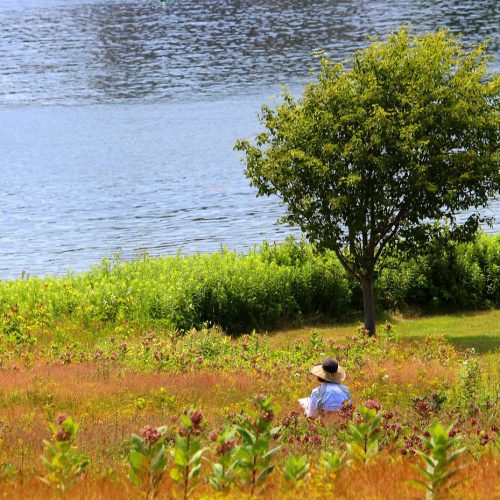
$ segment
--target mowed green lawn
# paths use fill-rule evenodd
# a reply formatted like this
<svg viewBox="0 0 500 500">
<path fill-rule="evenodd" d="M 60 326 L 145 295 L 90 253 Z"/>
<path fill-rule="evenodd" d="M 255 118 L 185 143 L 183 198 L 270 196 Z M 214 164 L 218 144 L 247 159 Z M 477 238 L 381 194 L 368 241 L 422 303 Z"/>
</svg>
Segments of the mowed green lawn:
<svg viewBox="0 0 500 500">
<path fill-rule="evenodd" d="M 500 309 L 493 310 L 436 315 L 406 317 L 402 316 L 388 317 L 387 319 L 392 325 L 396 332 L 404 338 L 416 338 L 429 335 L 443 335 L 459 349 L 473 348 L 479 353 L 491 353 L 500 351 Z M 359 321 L 339 324 L 308 324 L 297 328 L 281 329 L 269 334 L 269 342 L 276 347 L 287 345 L 299 339 L 307 339 L 314 330 L 326 338 L 342 338 L 353 335 L 361 324 Z M 379 324 L 377 328 L 383 328 L 383 324 Z"/>
<path fill-rule="evenodd" d="M 413 318 L 405 318 L 397 319 L 394 324 L 398 332 L 405 337 L 417 337 L 435 334 L 442 334 L 459 349 L 473 348 L 478 352 L 484 353 L 499 350 L 500 346 L 500 309 L 487 311 L 460 313 Z"/>
<path fill-rule="evenodd" d="M 448 314 L 404 317 L 406 316 L 387 317 L 393 328 L 402 338 L 412 340 L 433 335 L 442 335 L 447 339 L 460 351 L 473 348 L 479 356 L 484 376 L 493 383 L 500 383 L 500 309 L 484 311 L 467 312 Z M 307 340 L 313 332 L 317 332 L 326 339 L 335 338 L 341 342 L 353 336 L 362 322 L 352 322 L 337 324 L 308 324 L 298 328 L 282 329 L 270 333 L 267 338 L 270 345 L 277 348 L 293 345 L 299 339 Z M 381 329 L 385 326 L 382 321 L 377 327 Z"/>
</svg>

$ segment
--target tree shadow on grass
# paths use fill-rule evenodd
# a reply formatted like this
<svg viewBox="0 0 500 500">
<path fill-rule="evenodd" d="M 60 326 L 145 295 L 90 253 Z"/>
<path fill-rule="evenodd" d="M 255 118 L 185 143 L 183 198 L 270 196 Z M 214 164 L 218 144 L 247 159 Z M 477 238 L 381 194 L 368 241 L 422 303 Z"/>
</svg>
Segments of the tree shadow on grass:
<svg viewBox="0 0 500 500">
<path fill-rule="evenodd" d="M 500 336 L 479 335 L 469 336 L 445 336 L 454 346 L 458 350 L 462 351 L 466 349 L 474 348 L 476 352 L 482 354 L 494 352 L 500 352 Z"/>
</svg>

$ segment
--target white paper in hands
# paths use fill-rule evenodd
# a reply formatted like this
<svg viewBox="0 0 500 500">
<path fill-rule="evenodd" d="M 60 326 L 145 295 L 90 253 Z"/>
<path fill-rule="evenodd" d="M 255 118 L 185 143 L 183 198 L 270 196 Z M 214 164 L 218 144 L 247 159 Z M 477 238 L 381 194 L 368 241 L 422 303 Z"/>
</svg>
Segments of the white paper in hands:
<svg viewBox="0 0 500 500">
<path fill-rule="evenodd" d="M 304 398 L 298 399 L 298 402 L 303 409 L 303 410 L 307 412 L 308 409 L 310 404 L 310 397 L 306 397 Z"/>
</svg>

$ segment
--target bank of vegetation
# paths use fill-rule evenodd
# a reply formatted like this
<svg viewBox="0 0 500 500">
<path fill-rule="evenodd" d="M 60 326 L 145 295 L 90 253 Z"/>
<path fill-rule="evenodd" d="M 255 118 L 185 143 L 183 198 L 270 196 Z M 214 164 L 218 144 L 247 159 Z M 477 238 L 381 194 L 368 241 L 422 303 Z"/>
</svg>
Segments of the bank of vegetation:
<svg viewBox="0 0 500 500">
<path fill-rule="evenodd" d="M 138 331 L 163 329 L 181 331 L 215 325 L 230 333 L 244 333 L 253 329 L 264 330 L 302 319 L 337 319 L 359 314 L 362 309 L 362 294 L 359 286 L 347 276 L 332 252 L 319 253 L 307 242 L 290 239 L 280 244 L 265 243 L 243 255 L 224 251 L 211 254 L 181 255 L 157 258 L 142 257 L 130 262 L 105 260 L 87 272 L 63 277 L 29 278 L 6 281 L 0 284 L 0 329 L 3 335 L 16 343 L 28 342 L 61 328 L 95 333 L 123 327 Z M 425 254 L 415 258 L 401 255 L 393 258 L 388 267 L 381 272 L 376 283 L 377 304 L 386 311 L 425 310 L 472 310 L 496 307 L 500 304 L 500 235 L 482 236 L 467 244 L 436 241 L 430 244 Z"/>
<path fill-rule="evenodd" d="M 321 335 L 316 331 L 294 341 L 284 331 L 271 336 L 255 334 L 231 338 L 217 328 L 167 335 L 151 332 L 132 339 L 121 333 L 86 343 L 70 340 L 60 331 L 50 344 L 9 346 L 0 337 L 0 495 L 6 498 L 107 498 L 304 498 L 418 498 L 457 498 L 478 499 L 495 498 L 494 481 L 500 470 L 498 402 L 499 389 L 498 354 L 459 350 L 439 335 L 441 320 L 434 316 L 432 334 L 415 339 L 399 334 L 399 325 L 380 328 L 377 336 L 368 337 L 363 329 L 345 336 L 338 328 Z M 319 383 L 308 373 L 311 365 L 327 356 L 335 357 L 345 369 L 353 400 L 338 412 L 307 420 L 296 401 Z M 495 330 L 498 319 L 496 310 L 476 315 L 478 336 Z M 470 329 L 463 324 L 453 333 L 470 335 Z M 289 339 L 282 346 L 274 345 L 277 335 Z"/>
</svg>

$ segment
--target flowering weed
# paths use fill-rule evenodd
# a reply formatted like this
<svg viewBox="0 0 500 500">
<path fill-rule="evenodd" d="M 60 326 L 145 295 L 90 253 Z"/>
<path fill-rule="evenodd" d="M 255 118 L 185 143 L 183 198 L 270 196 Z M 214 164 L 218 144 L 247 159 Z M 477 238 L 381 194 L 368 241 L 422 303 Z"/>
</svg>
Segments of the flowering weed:
<svg viewBox="0 0 500 500">
<path fill-rule="evenodd" d="M 165 435 L 167 428 L 164 426 L 157 428 L 147 426 L 141 431 L 140 435 L 132 434 L 130 445 L 129 462 L 131 469 L 129 473 L 130 480 L 143 491 L 148 499 L 153 499 L 156 495 L 159 484 L 163 477 L 167 464 L 167 456 L 165 446 Z"/>
</svg>

